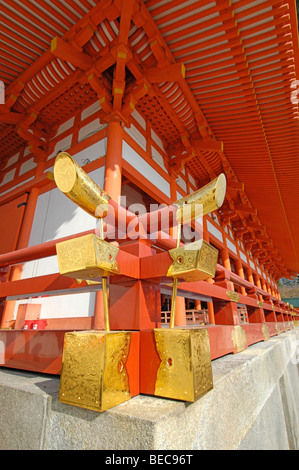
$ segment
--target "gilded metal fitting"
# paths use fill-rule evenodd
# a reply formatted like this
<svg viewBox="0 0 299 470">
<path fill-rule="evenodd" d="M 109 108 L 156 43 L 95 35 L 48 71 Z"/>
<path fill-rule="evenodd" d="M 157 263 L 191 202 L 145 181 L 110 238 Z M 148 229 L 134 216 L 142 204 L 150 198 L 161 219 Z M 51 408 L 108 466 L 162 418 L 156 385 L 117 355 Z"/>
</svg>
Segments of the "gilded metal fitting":
<svg viewBox="0 0 299 470">
<path fill-rule="evenodd" d="M 92 180 L 88 175 L 74 160 L 67 152 L 61 152 L 56 157 L 54 165 L 54 178 L 57 186 L 60 190 L 63 193 L 85 211 L 91 215 L 98 218 L 102 218 L 106 216 L 108 208 L 109 195 Z"/>
<path fill-rule="evenodd" d="M 63 403 L 101 412 L 111 408 L 131 398 L 129 386 L 129 380 L 126 366 L 131 340 L 131 332 L 80 331 L 82 332 L 70 332 L 65 334 L 65 339 L 62 362 L 62 368 L 60 380 L 59 401 Z"/>
<path fill-rule="evenodd" d="M 203 240 L 202 239 L 192 243 L 170 250 L 169 253 L 173 261 L 172 265 L 168 268 L 167 276 L 175 278 L 181 278 L 187 282 L 191 282 L 208 279 L 215 276 L 216 268 L 218 257 L 218 250 L 213 247 Z"/>
<path fill-rule="evenodd" d="M 179 223 L 186 223 L 197 218 L 214 211 L 220 208 L 223 204 L 226 192 L 226 178 L 223 173 L 202 188 L 191 194 L 175 202 L 174 205 L 178 207 L 176 218 Z"/>
<path fill-rule="evenodd" d="M 101 239 L 94 234 L 89 234 L 84 236 L 72 239 L 56 244 L 57 255 L 60 274 L 77 279 L 97 281 L 101 281 L 102 277 L 106 277 L 111 274 L 119 274 L 120 272 L 116 259 L 119 248 Z"/>
</svg>

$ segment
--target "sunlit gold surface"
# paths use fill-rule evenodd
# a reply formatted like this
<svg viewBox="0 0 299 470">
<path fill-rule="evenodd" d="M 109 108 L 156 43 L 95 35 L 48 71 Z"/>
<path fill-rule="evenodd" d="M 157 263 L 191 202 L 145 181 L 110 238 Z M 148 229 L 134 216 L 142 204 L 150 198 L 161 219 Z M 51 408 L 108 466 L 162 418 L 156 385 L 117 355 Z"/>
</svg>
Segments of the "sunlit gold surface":
<svg viewBox="0 0 299 470">
<path fill-rule="evenodd" d="M 176 216 L 177 220 L 186 223 L 191 220 L 193 220 L 206 214 L 216 210 L 222 206 L 226 192 L 226 178 L 223 173 L 205 186 L 192 194 L 185 197 L 179 200 L 174 203 L 178 208 Z"/>
<path fill-rule="evenodd" d="M 96 184 L 73 159 L 67 152 L 60 152 L 55 160 L 54 167 L 54 178 L 57 186 L 66 196 L 91 215 L 98 218 L 103 217 L 107 214 L 108 207 L 109 195 Z"/>
<path fill-rule="evenodd" d="M 171 277 L 184 279 L 186 282 L 190 282 L 208 279 L 215 276 L 216 267 L 218 258 L 218 251 L 213 247 L 203 240 L 199 240 L 184 246 L 170 250 L 169 253 L 173 261 L 172 265 L 168 268 L 167 276 Z"/>
<path fill-rule="evenodd" d="M 246 334 L 245 330 L 240 325 L 236 325 L 233 330 L 232 333 L 232 340 L 233 346 L 236 352 L 240 352 L 246 349 L 247 345 L 247 341 Z"/>
<path fill-rule="evenodd" d="M 170 328 L 173 329 L 175 324 L 175 315 L 178 277 L 188 282 L 203 280 L 214 277 L 218 258 L 218 251 L 203 240 L 200 240 L 180 247 L 181 229 L 182 224 L 188 223 L 195 219 L 220 208 L 224 202 L 226 191 L 226 178 L 224 174 L 221 174 L 208 184 L 196 192 L 181 199 L 174 203 L 178 208 L 176 214 L 176 218 L 178 222 L 177 241 L 176 248 L 169 251 L 170 255 L 173 259 L 173 263 L 168 270 L 167 276 L 174 278 L 170 322 Z"/>
<path fill-rule="evenodd" d="M 234 291 L 227 291 L 226 294 L 228 298 L 232 301 L 237 302 L 239 301 L 240 297 L 238 293 Z"/>
<path fill-rule="evenodd" d="M 262 331 L 265 342 L 266 341 L 270 338 L 270 334 L 269 330 L 268 325 L 267 326 L 264 322 L 262 326 Z"/>
<path fill-rule="evenodd" d="M 126 366 L 131 337 L 131 332 L 115 332 L 87 331 L 85 332 L 78 332 L 66 333 L 63 354 L 62 369 L 60 381 L 59 401 L 67 404 L 85 408 L 101 412 L 130 399 L 130 394 L 128 377 Z"/>
<path fill-rule="evenodd" d="M 84 236 L 58 243 L 56 247 L 58 262 L 60 274 L 77 279 L 98 281 L 110 274 L 119 274 L 119 269 L 116 258 L 119 248 L 101 239 L 92 233 Z"/>
<path fill-rule="evenodd" d="M 163 397 L 193 402 L 213 388 L 209 335 L 207 329 L 154 329 L 157 353 L 158 352 L 161 362 L 157 375 L 155 387 L 155 395 Z"/>
</svg>

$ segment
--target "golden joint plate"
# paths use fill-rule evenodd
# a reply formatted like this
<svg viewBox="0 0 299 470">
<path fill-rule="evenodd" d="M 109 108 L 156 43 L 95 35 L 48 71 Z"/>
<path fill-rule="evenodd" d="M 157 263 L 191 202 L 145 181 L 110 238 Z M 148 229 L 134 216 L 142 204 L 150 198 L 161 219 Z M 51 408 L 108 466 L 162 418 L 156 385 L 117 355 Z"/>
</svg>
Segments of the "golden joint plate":
<svg viewBox="0 0 299 470">
<path fill-rule="evenodd" d="M 242 351 L 246 349 L 247 345 L 247 341 L 246 334 L 245 330 L 239 325 L 236 325 L 232 331 L 232 340 L 233 346 L 235 350 L 237 353 Z"/>
<path fill-rule="evenodd" d="M 113 407 L 121 403 L 130 399 L 130 395 L 128 374 L 126 368 L 126 363 L 129 351 L 131 336 L 131 332 L 117 332 L 87 331 L 85 332 L 71 332 L 65 334 L 65 338 L 62 363 L 62 369 L 60 381 L 59 401 L 63 403 L 101 412 Z"/>
<path fill-rule="evenodd" d="M 161 360 L 161 363 L 157 373 L 155 388 L 155 395 L 184 401 L 193 402 L 213 388 L 213 383 L 211 361 L 209 337 L 207 329 L 155 329 L 154 331 L 157 351 Z"/>
<path fill-rule="evenodd" d="M 238 293 L 234 291 L 227 291 L 226 294 L 228 298 L 232 301 L 237 302 L 239 301 L 240 297 Z"/>
<path fill-rule="evenodd" d="M 266 325 L 265 322 L 262 326 L 262 333 L 265 341 L 267 341 L 270 337 L 270 335 L 268 325 Z"/>
<path fill-rule="evenodd" d="M 167 276 L 175 278 L 181 278 L 188 282 L 204 280 L 215 276 L 216 268 L 218 257 L 218 251 L 213 247 L 203 240 L 199 240 L 192 243 L 170 250 L 169 253 L 173 261 L 172 265 L 168 268 Z"/>
<path fill-rule="evenodd" d="M 87 235 L 62 242 L 56 245 L 57 256 L 60 274 L 77 279 L 92 281 L 100 281 L 102 277 L 106 277 L 111 274 L 119 274 L 119 269 L 116 258 L 119 248 L 112 245 L 93 234 Z"/>
</svg>

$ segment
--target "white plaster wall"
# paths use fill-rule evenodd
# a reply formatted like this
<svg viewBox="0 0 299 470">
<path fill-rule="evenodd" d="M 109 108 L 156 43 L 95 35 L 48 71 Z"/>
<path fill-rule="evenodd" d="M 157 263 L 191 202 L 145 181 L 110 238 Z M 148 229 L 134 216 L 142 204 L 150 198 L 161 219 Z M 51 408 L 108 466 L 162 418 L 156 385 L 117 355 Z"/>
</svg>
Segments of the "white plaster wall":
<svg viewBox="0 0 299 470">
<path fill-rule="evenodd" d="M 21 166 L 19 173 L 21 175 L 31 170 L 37 166 L 38 165 L 34 162 L 34 158 L 32 158 L 28 160 Z"/>
<path fill-rule="evenodd" d="M 0 184 L 0 186 L 3 186 L 8 183 L 12 181 L 14 177 L 15 173 L 16 170 L 14 169 L 6 173 L 3 179 L 3 180 Z"/>
<path fill-rule="evenodd" d="M 57 136 L 70 129 L 74 124 L 74 117 L 71 118 L 65 122 L 58 128 L 56 136 Z"/>
<path fill-rule="evenodd" d="M 146 139 L 138 129 L 132 124 L 131 124 L 130 128 L 125 128 L 125 132 L 131 136 L 143 149 L 144 150 L 146 150 Z"/>
<path fill-rule="evenodd" d="M 185 191 L 187 192 L 187 188 L 186 183 L 182 178 L 183 177 L 179 176 L 177 181 L 179 186 Z"/>
<path fill-rule="evenodd" d="M 152 146 L 151 149 L 152 154 L 152 158 L 159 164 L 164 171 L 166 171 L 165 164 L 164 166 L 164 161 L 162 155 L 157 151 L 155 147 Z"/>
<path fill-rule="evenodd" d="M 227 242 L 227 246 L 230 250 L 236 254 L 237 254 L 237 251 L 235 246 L 231 241 L 227 239 L 226 242 Z"/>
<path fill-rule="evenodd" d="M 96 160 L 96 159 L 105 155 L 107 150 L 107 138 L 105 138 L 100 141 L 97 142 L 86 149 L 83 150 L 74 154 L 72 152 L 72 156 L 77 163 L 81 166 L 82 166 L 87 163 Z M 99 185 L 103 184 L 104 179 L 101 180 L 100 176 L 100 180 L 96 180 L 94 181 Z M 102 178 L 103 178 L 105 177 L 103 175 Z"/>
<path fill-rule="evenodd" d="M 84 121 L 85 119 L 99 111 L 101 108 L 99 102 L 99 100 L 98 100 L 92 104 L 82 111 L 81 116 L 81 120 Z"/>
<path fill-rule="evenodd" d="M 154 131 L 155 130 L 151 129 L 151 136 L 154 142 L 163 150 L 164 150 L 164 147 L 162 141 L 159 137 Z"/>
<path fill-rule="evenodd" d="M 57 142 L 55 145 L 53 152 L 48 156 L 47 160 L 49 160 L 55 156 L 60 151 L 66 151 L 66 153 L 71 146 L 72 138 L 72 134 L 69 134 L 69 135 L 58 141 Z"/>
<path fill-rule="evenodd" d="M 139 124 L 145 131 L 146 128 L 146 121 L 144 119 L 136 109 L 134 109 L 131 115 Z"/>
<path fill-rule="evenodd" d="M 106 125 L 101 125 L 100 120 L 101 119 L 97 118 L 96 119 L 82 127 L 79 132 L 79 136 L 78 141 L 80 142 L 90 136 L 94 134 L 103 128 Z"/>
</svg>

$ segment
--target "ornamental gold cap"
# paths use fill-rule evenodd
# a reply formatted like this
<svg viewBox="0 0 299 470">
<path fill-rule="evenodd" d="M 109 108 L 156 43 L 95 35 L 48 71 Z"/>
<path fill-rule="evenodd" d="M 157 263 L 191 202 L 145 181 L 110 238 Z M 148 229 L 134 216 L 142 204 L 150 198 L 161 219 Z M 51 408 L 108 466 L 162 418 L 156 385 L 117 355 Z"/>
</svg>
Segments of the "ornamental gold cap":
<svg viewBox="0 0 299 470">
<path fill-rule="evenodd" d="M 74 160 L 67 152 L 60 152 L 55 159 L 54 168 L 54 176 L 55 182 L 59 190 L 63 193 L 76 204 L 91 215 L 97 218 L 102 218 L 107 215 L 108 207 L 109 195 L 92 180 L 88 175 Z"/>
</svg>

